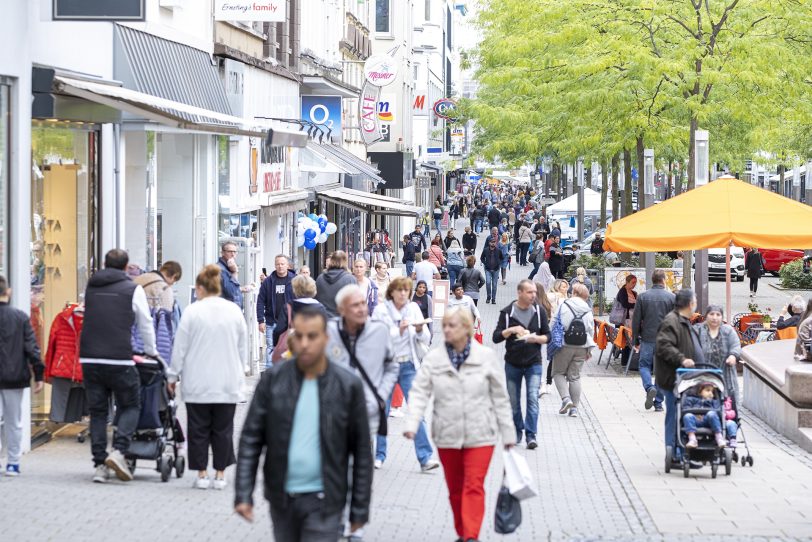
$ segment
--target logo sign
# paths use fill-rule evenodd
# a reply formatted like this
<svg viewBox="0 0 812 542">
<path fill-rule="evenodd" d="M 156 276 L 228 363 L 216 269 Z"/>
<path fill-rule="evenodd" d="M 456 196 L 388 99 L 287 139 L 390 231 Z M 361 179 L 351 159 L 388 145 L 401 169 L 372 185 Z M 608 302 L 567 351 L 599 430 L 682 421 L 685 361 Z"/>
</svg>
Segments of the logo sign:
<svg viewBox="0 0 812 542">
<path fill-rule="evenodd" d="M 389 100 L 384 101 L 379 101 L 377 107 L 377 115 L 379 120 L 383 122 L 391 123 L 395 120 L 393 108 L 394 109 L 392 102 Z"/>
<path fill-rule="evenodd" d="M 335 96 L 305 96 L 301 96 L 301 118 L 306 121 L 311 122 L 319 126 L 326 136 L 328 134 L 327 129 L 331 130 L 331 137 L 340 141 L 342 137 L 342 102 L 341 97 Z"/>
<path fill-rule="evenodd" d="M 456 102 L 449 98 L 442 98 L 435 102 L 432 109 L 437 117 L 449 120 L 455 120 L 457 116 L 456 107 Z"/>
<path fill-rule="evenodd" d="M 214 0 L 214 19 L 220 21 L 251 21 L 274 22 L 286 22 L 285 0 L 259 0 L 251 1 L 229 0 Z"/>
<path fill-rule="evenodd" d="M 370 56 L 366 61 L 364 67 L 364 72 L 366 81 L 375 86 L 380 87 L 386 86 L 394 82 L 397 77 L 398 71 L 398 67 L 396 61 L 391 55 L 384 54 Z"/>
<path fill-rule="evenodd" d="M 419 94 L 415 96 L 412 110 L 413 116 L 427 116 L 429 112 L 427 101 L 427 94 Z"/>
<path fill-rule="evenodd" d="M 431 177 L 427 175 L 423 176 L 424 175 L 420 175 L 416 177 L 416 187 L 422 189 L 429 189 L 432 185 L 431 181 Z"/>
<path fill-rule="evenodd" d="M 456 127 L 451 129 L 450 137 L 453 139 L 464 139 L 465 134 L 464 133 L 464 129 L 460 127 Z"/>
<path fill-rule="evenodd" d="M 365 145 L 369 145 L 382 139 L 381 125 L 377 113 L 378 102 L 380 98 L 380 87 L 373 85 L 366 81 L 362 87 L 358 102 L 359 106 L 359 115 L 362 139 Z"/>
</svg>

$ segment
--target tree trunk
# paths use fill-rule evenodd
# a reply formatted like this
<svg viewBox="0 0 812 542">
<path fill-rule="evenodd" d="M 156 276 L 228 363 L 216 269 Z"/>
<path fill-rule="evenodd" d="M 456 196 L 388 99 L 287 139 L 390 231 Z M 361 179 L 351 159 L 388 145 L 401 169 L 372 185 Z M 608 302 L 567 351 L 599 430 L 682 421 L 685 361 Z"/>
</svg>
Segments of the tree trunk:
<svg viewBox="0 0 812 542">
<path fill-rule="evenodd" d="M 685 172 L 685 168 L 684 161 L 680 161 L 679 165 L 680 167 L 678 173 L 675 177 L 674 195 L 677 196 L 681 194 L 683 185 Z"/>
<path fill-rule="evenodd" d="M 615 154 L 611 160 L 611 164 L 612 174 L 611 178 L 612 208 L 612 219 L 617 221 L 620 217 L 620 196 L 618 188 L 617 190 L 618 183 L 620 154 Z"/>
<path fill-rule="evenodd" d="M 645 148 L 644 140 L 642 136 L 638 136 L 636 140 L 636 152 L 638 176 L 637 183 L 637 210 L 641 210 L 646 207 L 645 194 L 645 181 L 644 177 L 645 173 L 645 156 L 644 152 Z"/>
<path fill-rule="evenodd" d="M 691 190 L 695 188 L 696 179 L 695 175 L 696 171 L 695 141 L 696 131 L 698 128 L 698 121 L 695 116 L 691 118 L 690 125 L 689 150 L 688 173 L 688 190 Z"/>
<path fill-rule="evenodd" d="M 671 195 L 671 190 L 673 179 L 673 162 L 669 159 L 668 166 L 668 172 L 666 184 L 665 191 L 664 199 L 670 199 Z"/>
<path fill-rule="evenodd" d="M 633 212 L 632 193 L 633 189 L 632 182 L 632 176 L 631 172 L 632 168 L 631 152 L 627 149 L 624 149 L 623 153 L 624 159 L 624 169 L 625 176 L 623 209 L 624 208 L 623 216 L 630 216 Z"/>
<path fill-rule="evenodd" d="M 606 227 L 607 219 L 607 201 L 609 189 L 608 184 L 608 168 L 609 164 L 607 160 L 603 160 L 601 163 L 601 207 L 600 224 L 602 228 Z"/>
<path fill-rule="evenodd" d="M 584 171 L 585 177 L 585 187 L 591 189 L 593 189 L 593 184 L 592 177 L 591 172 L 592 174 L 592 164 L 590 161 L 589 167 L 590 168 L 586 169 L 586 164 L 584 165 L 585 169 Z"/>
<path fill-rule="evenodd" d="M 783 196 L 785 191 L 785 166 L 782 164 L 778 166 L 779 174 L 779 179 L 777 193 Z"/>
</svg>

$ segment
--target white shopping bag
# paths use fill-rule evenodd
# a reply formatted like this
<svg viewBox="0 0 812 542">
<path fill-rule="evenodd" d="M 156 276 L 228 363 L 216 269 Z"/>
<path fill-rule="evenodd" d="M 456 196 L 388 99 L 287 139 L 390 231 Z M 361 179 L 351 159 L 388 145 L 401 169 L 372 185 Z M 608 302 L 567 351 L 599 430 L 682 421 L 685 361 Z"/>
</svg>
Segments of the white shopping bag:
<svg viewBox="0 0 812 542">
<path fill-rule="evenodd" d="M 505 484 L 508 488 L 512 496 L 521 501 L 538 495 L 534 488 L 533 479 L 529 466 L 526 460 L 515 448 L 503 451 L 503 456 L 505 475 Z"/>
</svg>

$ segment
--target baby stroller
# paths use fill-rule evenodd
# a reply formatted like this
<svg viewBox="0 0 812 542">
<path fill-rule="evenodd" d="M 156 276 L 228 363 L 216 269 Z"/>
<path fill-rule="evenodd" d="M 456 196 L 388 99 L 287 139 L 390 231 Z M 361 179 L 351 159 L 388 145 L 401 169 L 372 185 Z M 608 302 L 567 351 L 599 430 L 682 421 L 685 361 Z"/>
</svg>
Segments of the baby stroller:
<svg viewBox="0 0 812 542">
<path fill-rule="evenodd" d="M 733 435 L 727 435 L 728 439 L 732 437 L 737 438 L 737 447 L 732 449 L 732 461 L 735 463 L 740 461 L 742 466 L 753 466 L 753 457 L 750 452 L 749 447 L 745 438 L 737 403 L 735 397 L 731 394 L 726 400 L 731 401 L 731 409 L 735 414 L 731 421 L 735 422 L 737 429 L 737 434 Z M 740 456 L 738 452 L 738 447 L 742 445 L 744 446 L 745 452 Z"/>
<path fill-rule="evenodd" d="M 138 356 L 134 356 L 141 381 L 141 411 L 137 428 L 125 458 L 131 472 L 135 471 L 137 459 L 156 461 L 156 470 L 160 473 L 162 482 L 168 482 L 173 469 L 178 479 L 183 476 L 185 469 L 185 457 L 179 454 L 179 446 L 184 440 L 183 434 L 176 416 L 177 407 L 174 398 L 169 396 L 166 385 L 166 368 L 162 360 Z"/>
<path fill-rule="evenodd" d="M 731 474 L 733 459 L 733 450 L 729 448 L 720 449 L 717 444 L 712 429 L 698 427 L 695 434 L 699 445 L 695 448 L 686 448 L 687 437 L 683 427 L 683 415 L 689 413 L 700 415 L 706 415 L 712 409 L 702 408 L 685 408 L 685 400 L 689 391 L 703 383 L 710 383 L 714 389 L 714 399 L 719 401 L 721 407 L 716 411 L 720 421 L 723 436 L 725 436 L 725 418 L 723 405 L 725 396 L 724 376 L 722 371 L 714 368 L 698 368 L 694 369 L 678 369 L 675 390 L 675 394 L 677 398 L 677 428 L 676 441 L 678 450 L 674 450 L 671 446 L 666 446 L 665 472 L 669 473 L 675 460 L 681 463 L 685 479 L 690 476 L 691 462 L 698 462 L 704 465 L 710 464 L 712 478 L 716 478 L 719 465 L 724 465 L 726 476 Z"/>
</svg>

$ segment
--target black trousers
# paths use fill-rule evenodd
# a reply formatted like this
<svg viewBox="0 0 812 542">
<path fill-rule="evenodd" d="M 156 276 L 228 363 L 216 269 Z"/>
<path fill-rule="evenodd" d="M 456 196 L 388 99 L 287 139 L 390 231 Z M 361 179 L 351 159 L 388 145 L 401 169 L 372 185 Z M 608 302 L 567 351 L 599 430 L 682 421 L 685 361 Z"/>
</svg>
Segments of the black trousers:
<svg viewBox="0 0 812 542">
<path fill-rule="evenodd" d="M 759 277 L 750 277 L 749 282 L 749 288 L 751 292 L 756 293 L 757 293 Z"/>
<path fill-rule="evenodd" d="M 187 426 L 188 455 L 189 469 L 199 471 L 208 469 L 208 453 L 211 446 L 213 458 L 213 466 L 215 470 L 222 471 L 236 462 L 233 443 L 235 404 L 199 403 L 186 403 L 187 413 Z"/>
<path fill-rule="evenodd" d="M 140 379 L 136 367 L 88 363 L 82 366 L 90 420 L 91 449 L 95 466 L 102 465 L 107 457 L 107 427 L 110 410 L 110 397 L 114 397 L 116 408 L 115 424 L 116 428 L 114 435 L 113 448 L 125 455 L 128 451 L 132 436 L 137 427 L 140 413 Z"/>
<path fill-rule="evenodd" d="M 282 510 L 271 505 L 271 515 L 275 541 L 280 542 L 335 542 L 340 538 L 342 512 L 327 513 L 323 509 L 324 497 L 322 493 L 308 493 L 310 494 L 291 495 L 288 506 Z"/>
</svg>

